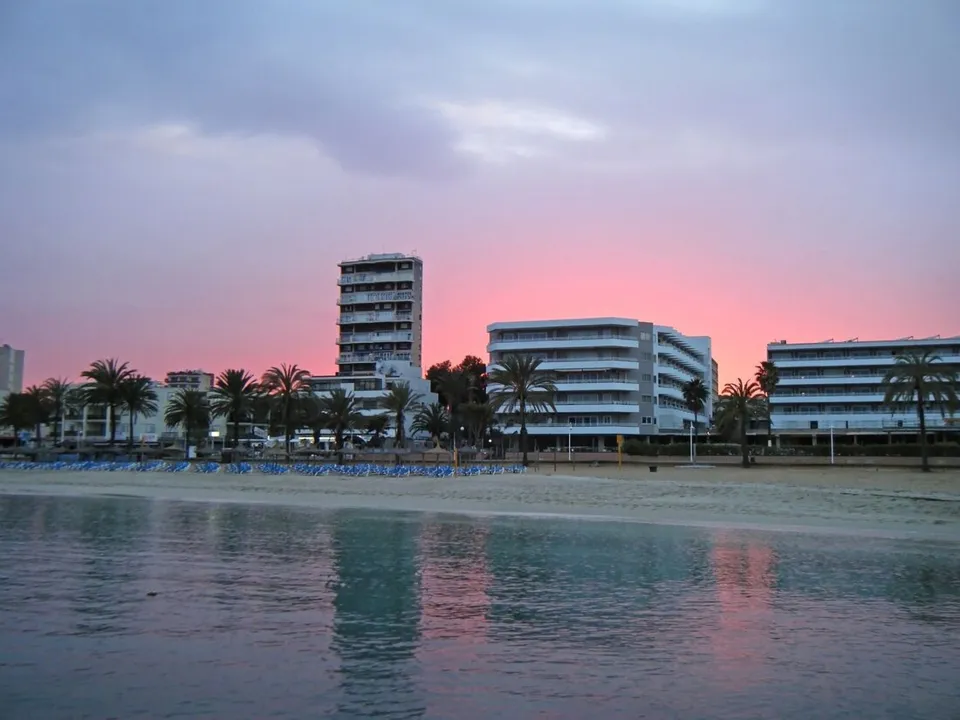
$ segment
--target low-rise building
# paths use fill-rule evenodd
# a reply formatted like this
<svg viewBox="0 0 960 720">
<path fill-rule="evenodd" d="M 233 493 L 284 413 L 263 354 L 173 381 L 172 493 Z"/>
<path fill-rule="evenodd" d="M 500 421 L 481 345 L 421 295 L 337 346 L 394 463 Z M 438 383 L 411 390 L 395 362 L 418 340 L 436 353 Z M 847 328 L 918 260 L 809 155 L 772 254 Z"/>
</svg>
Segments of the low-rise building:
<svg viewBox="0 0 960 720">
<path fill-rule="evenodd" d="M 894 340 L 849 340 L 840 342 L 792 343 L 780 341 L 768 345 L 766 358 L 778 368 L 779 384 L 770 399 L 772 429 L 776 435 L 817 435 L 831 432 L 840 433 L 873 434 L 916 433 L 918 422 L 915 403 L 893 407 L 884 404 L 885 388 L 882 381 L 899 356 L 907 352 L 935 354 L 943 362 L 960 371 L 960 337 L 938 337 L 920 339 L 911 337 Z M 932 408 L 927 415 L 927 426 L 932 430 L 960 427 L 960 422 L 949 416 L 945 418 Z"/>
<path fill-rule="evenodd" d="M 311 377 L 308 381 L 313 394 L 321 396 L 339 387 L 356 397 L 359 412 L 365 416 L 388 414 L 381 404 L 385 395 L 396 382 L 409 382 L 412 392 L 421 396 L 419 402 L 426 404 L 438 402 L 438 396 L 430 390 L 430 382 L 421 376 L 420 368 L 403 361 L 378 361 L 372 374 L 319 376 Z M 407 437 L 412 437 L 411 426 L 415 411 L 406 413 L 405 424 L 405 433 Z M 395 428 L 390 426 L 385 436 L 392 438 L 395 434 Z"/>
<path fill-rule="evenodd" d="M 704 410 L 697 417 L 698 426 L 704 427 L 713 411 L 714 379 L 710 337 L 689 337 L 670 327 L 628 318 L 608 317 L 491 323 L 488 327 L 490 371 L 510 355 L 533 355 L 541 360 L 540 367 L 556 385 L 555 412 L 541 412 L 528 419 L 527 428 L 538 447 L 575 445 L 602 448 L 616 447 L 617 436 L 633 437 L 683 434 L 695 420 L 683 397 L 683 385 L 697 377 L 708 389 Z M 520 432 L 514 417 L 502 412 L 497 418 L 507 436 Z M 490 393 L 498 392 L 495 385 L 487 386 Z"/>
</svg>

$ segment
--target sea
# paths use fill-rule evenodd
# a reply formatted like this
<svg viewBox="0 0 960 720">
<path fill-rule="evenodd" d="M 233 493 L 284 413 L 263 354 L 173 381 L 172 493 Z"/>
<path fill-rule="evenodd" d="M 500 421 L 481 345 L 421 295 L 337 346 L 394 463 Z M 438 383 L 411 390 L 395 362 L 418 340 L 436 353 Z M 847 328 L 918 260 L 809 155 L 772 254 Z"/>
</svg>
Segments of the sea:
<svg viewBox="0 0 960 720">
<path fill-rule="evenodd" d="M 362 718 L 596 718 L 944 720 L 960 719 L 960 544 L 867 536 L 747 531 L 539 517 L 480 517 L 353 510 L 328 511 L 284 506 L 171 502 L 124 497 L 79 498 L 5 495 L 0 497 L 0 719 L 5 720 L 177 718 L 257 719 Z"/>
</svg>

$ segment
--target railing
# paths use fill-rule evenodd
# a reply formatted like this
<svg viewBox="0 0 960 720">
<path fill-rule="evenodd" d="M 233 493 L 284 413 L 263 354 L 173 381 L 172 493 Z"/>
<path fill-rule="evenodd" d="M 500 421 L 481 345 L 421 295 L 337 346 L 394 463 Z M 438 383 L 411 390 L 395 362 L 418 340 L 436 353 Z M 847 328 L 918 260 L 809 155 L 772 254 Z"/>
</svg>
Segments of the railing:
<svg viewBox="0 0 960 720">
<path fill-rule="evenodd" d="M 404 282 L 413 282 L 414 278 L 414 274 L 412 270 L 403 270 L 401 271 L 382 273 L 353 273 L 341 275 L 337 282 L 340 286 L 361 283 Z"/>
<path fill-rule="evenodd" d="M 592 405 L 606 407 L 618 407 L 639 408 L 639 404 L 634 402 L 622 401 L 596 400 L 589 401 L 583 400 L 576 400 L 574 401 L 562 399 L 555 399 L 555 406 L 581 406 Z"/>
<path fill-rule="evenodd" d="M 413 301 L 413 293 L 410 289 L 400 291 L 379 291 L 352 293 L 344 293 L 339 296 L 337 300 L 337 305 L 347 305 L 373 303 L 380 302 Z"/>
<path fill-rule="evenodd" d="M 384 352 L 354 353 L 341 353 L 337 359 L 337 363 L 341 364 L 357 362 L 366 363 L 375 362 L 381 360 L 411 360 L 411 353 L 383 351 Z"/>
<path fill-rule="evenodd" d="M 339 316 L 337 322 L 339 324 L 350 324 L 370 322 L 403 322 L 412 320 L 412 313 L 408 311 L 374 311 L 372 312 L 344 313 Z"/>
<path fill-rule="evenodd" d="M 337 340 L 337 344 L 348 343 L 379 342 L 403 342 L 412 340 L 412 332 L 403 332 L 356 333 L 344 333 L 339 336 Z"/>
<path fill-rule="evenodd" d="M 836 430 L 862 430 L 866 429 L 887 430 L 919 430 L 919 422 L 915 419 L 892 419 L 838 420 L 832 421 L 820 417 L 811 419 L 819 424 L 815 432 L 830 432 L 831 426 Z M 775 415 L 772 418 L 773 430 L 796 429 L 811 430 L 810 424 L 812 420 L 784 420 Z M 935 417 L 927 418 L 926 425 L 928 430 L 960 428 L 960 419 Z M 833 413 L 830 415 L 839 415 L 842 413 Z"/>
<path fill-rule="evenodd" d="M 579 340 L 614 340 L 637 341 L 636 337 L 624 334 L 602 333 L 574 333 L 563 335 L 544 333 L 519 333 L 519 334 L 495 336 L 490 339 L 490 343 L 533 342 Z"/>
</svg>

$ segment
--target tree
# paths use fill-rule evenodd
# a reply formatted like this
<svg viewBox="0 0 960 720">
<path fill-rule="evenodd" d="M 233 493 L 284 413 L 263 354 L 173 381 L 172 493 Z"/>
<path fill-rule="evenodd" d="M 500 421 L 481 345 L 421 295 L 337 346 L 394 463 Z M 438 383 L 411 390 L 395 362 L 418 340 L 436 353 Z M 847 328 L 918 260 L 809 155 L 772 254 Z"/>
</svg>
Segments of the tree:
<svg viewBox="0 0 960 720">
<path fill-rule="evenodd" d="M 700 378 L 694 378 L 683 385 L 682 391 L 685 403 L 687 407 L 694 415 L 694 422 L 693 426 L 694 436 L 694 459 L 698 440 L 698 423 L 699 415 L 703 412 L 708 396 L 708 389 Z"/>
<path fill-rule="evenodd" d="M 129 425 L 128 446 L 132 447 L 134 443 L 134 430 L 136 415 L 142 415 L 148 418 L 158 412 L 158 397 L 151 379 L 135 373 L 122 382 L 121 389 L 121 395 L 123 406 L 129 417 Z"/>
<path fill-rule="evenodd" d="M 418 407 L 411 423 L 411 430 L 415 432 L 421 432 L 429 435 L 439 448 L 441 436 L 447 431 L 449 424 L 449 416 L 444 406 L 439 403 L 425 404 L 421 403 Z"/>
<path fill-rule="evenodd" d="M 253 416 L 256 400 L 261 391 L 260 387 L 252 374 L 241 368 L 225 370 L 218 375 L 210 394 L 210 404 L 212 414 L 217 417 L 226 417 L 231 424 L 233 432 L 233 447 L 237 448 L 239 444 L 241 422 Z"/>
<path fill-rule="evenodd" d="M 523 466 L 528 465 L 527 432 L 526 424 L 528 412 L 545 412 L 549 410 L 556 412 L 554 400 L 557 390 L 549 375 L 539 369 L 542 360 L 530 355 L 507 355 L 488 376 L 489 385 L 496 387 L 490 394 L 490 400 L 495 410 L 509 412 L 518 411 L 520 426 L 520 444 Z"/>
<path fill-rule="evenodd" d="M 451 373 L 453 368 L 451 362 L 448 360 L 433 365 L 426 370 L 425 377 L 430 383 L 431 392 L 437 394 L 439 402 L 446 407 L 449 405 L 448 399 L 442 395 L 440 384 L 442 379 Z"/>
<path fill-rule="evenodd" d="M 44 381 L 42 387 L 48 407 L 50 416 L 54 424 L 54 441 L 56 445 L 60 443 L 61 428 L 66 411 L 72 405 L 74 388 L 65 378 L 55 378 L 51 377 Z"/>
<path fill-rule="evenodd" d="M 454 367 L 453 371 L 466 377 L 469 390 L 467 401 L 482 404 L 487 402 L 488 398 L 486 388 L 487 381 L 486 364 L 478 356 L 466 355 L 460 364 Z"/>
<path fill-rule="evenodd" d="M 486 434 L 487 429 L 493 423 L 494 417 L 494 411 L 492 405 L 488 402 L 470 402 L 461 407 L 461 414 L 465 423 L 473 445 L 479 449 L 483 448 L 483 440 Z"/>
<path fill-rule="evenodd" d="M 755 379 L 757 384 L 765 397 L 765 404 L 767 427 L 767 433 L 768 447 L 771 443 L 772 435 L 772 417 L 771 396 L 774 394 L 779 383 L 779 370 L 773 361 L 763 361 L 756 366 L 755 373 Z"/>
<path fill-rule="evenodd" d="M 727 383 L 724 388 L 717 407 L 716 422 L 721 432 L 730 432 L 734 430 L 738 431 L 742 454 L 742 465 L 745 469 L 751 467 L 749 454 L 748 431 L 750 420 L 763 416 L 764 409 L 762 404 L 763 396 L 761 388 L 755 381 L 738 379 L 735 383 Z"/>
<path fill-rule="evenodd" d="M 943 418 L 958 407 L 958 379 L 956 371 L 943 364 L 940 357 L 929 351 L 924 352 L 908 351 L 897 357 L 895 364 L 884 376 L 882 384 L 885 388 L 884 403 L 894 409 L 899 404 L 915 404 L 919 425 L 919 439 L 921 454 L 921 469 L 925 472 L 930 472 L 926 428 L 926 408 L 938 410 Z"/>
<path fill-rule="evenodd" d="M 47 399 L 42 387 L 34 385 L 27 388 L 23 393 L 31 422 L 31 426 L 34 430 L 36 447 L 42 446 L 42 427 L 49 421 L 49 411 Z"/>
<path fill-rule="evenodd" d="M 369 445 L 378 448 L 382 446 L 383 437 L 390 424 L 390 416 L 386 414 L 378 414 L 365 417 L 364 424 L 366 431 L 373 435 Z"/>
<path fill-rule="evenodd" d="M 0 404 L 0 427 L 9 427 L 13 430 L 15 438 L 15 445 L 19 446 L 21 432 L 29 429 L 34 425 L 33 402 L 30 397 L 23 393 L 10 393 Z"/>
<path fill-rule="evenodd" d="M 164 421 L 167 426 L 172 427 L 184 426 L 185 442 L 184 448 L 185 457 L 189 459 L 189 449 L 194 432 L 208 427 L 210 420 L 210 407 L 205 393 L 197 390 L 179 390 L 168 401 L 164 415 Z"/>
<path fill-rule="evenodd" d="M 285 449 L 289 452 L 293 435 L 295 431 L 294 422 L 297 415 L 297 405 L 309 391 L 308 380 L 311 374 L 297 365 L 282 364 L 270 368 L 265 372 L 261 380 L 261 385 L 276 401 L 282 421 L 285 435 Z"/>
<path fill-rule="evenodd" d="M 137 374 L 135 370 L 129 367 L 127 362 L 121 362 L 113 357 L 105 360 L 97 360 L 86 370 L 82 372 L 81 376 L 90 381 L 84 386 L 85 404 L 105 406 L 109 410 L 110 426 L 110 445 L 114 446 L 115 442 L 120 409 L 123 405 L 123 382 Z"/>
<path fill-rule="evenodd" d="M 393 383 L 383 396 L 381 402 L 382 407 L 392 416 L 395 430 L 394 448 L 403 447 L 405 440 L 406 414 L 413 412 L 420 402 L 422 395 L 412 391 L 409 382 L 402 381 Z"/>
<path fill-rule="evenodd" d="M 342 463 L 342 455 L 344 436 L 347 431 L 356 428 L 363 420 L 363 416 L 359 411 L 357 401 L 354 395 L 342 388 L 335 388 L 319 398 L 321 411 L 327 422 L 327 427 L 333 431 L 335 448 L 338 454 L 338 462 Z"/>
</svg>

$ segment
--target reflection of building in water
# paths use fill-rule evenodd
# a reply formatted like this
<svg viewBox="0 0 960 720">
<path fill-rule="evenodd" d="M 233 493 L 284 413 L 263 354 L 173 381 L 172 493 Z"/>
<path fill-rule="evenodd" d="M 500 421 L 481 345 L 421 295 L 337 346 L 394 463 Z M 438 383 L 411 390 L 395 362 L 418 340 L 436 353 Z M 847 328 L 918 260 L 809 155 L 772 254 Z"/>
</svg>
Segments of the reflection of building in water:
<svg viewBox="0 0 960 720">
<path fill-rule="evenodd" d="M 484 666 L 481 648 L 487 638 L 490 597 L 488 593 L 492 579 L 486 561 L 487 529 L 469 524 L 423 524 L 419 540 L 421 579 L 421 600 L 420 629 L 422 640 L 416 653 L 428 705 L 426 714 L 431 717 L 485 717 L 488 708 L 473 704 L 472 698 L 483 700 L 483 680 L 499 670 Z"/>
<path fill-rule="evenodd" d="M 421 609 L 420 626 L 422 636 L 427 639 L 454 639 L 461 643 L 485 640 L 487 626 L 487 612 L 490 602 L 487 592 L 490 582 L 485 555 L 486 529 L 481 527 L 450 525 L 427 525 L 423 526 L 419 541 L 421 564 Z"/>
<path fill-rule="evenodd" d="M 749 541 L 733 538 L 721 533 L 718 537 L 712 552 L 713 568 L 719 607 L 716 626 L 709 630 L 709 639 L 725 679 L 738 685 L 761 681 L 764 658 L 770 655 L 771 631 L 773 620 L 772 602 L 777 557 L 771 548 Z"/>
</svg>

